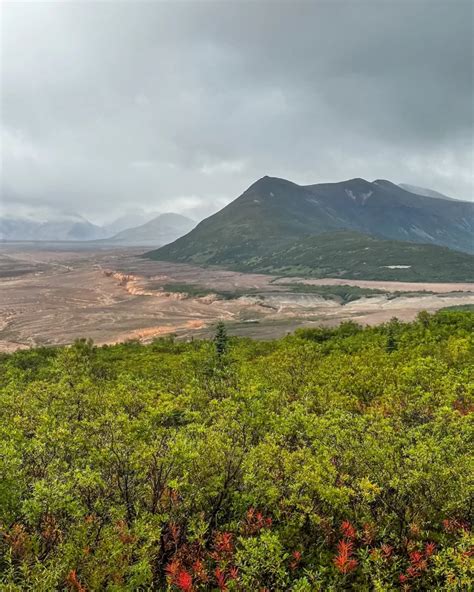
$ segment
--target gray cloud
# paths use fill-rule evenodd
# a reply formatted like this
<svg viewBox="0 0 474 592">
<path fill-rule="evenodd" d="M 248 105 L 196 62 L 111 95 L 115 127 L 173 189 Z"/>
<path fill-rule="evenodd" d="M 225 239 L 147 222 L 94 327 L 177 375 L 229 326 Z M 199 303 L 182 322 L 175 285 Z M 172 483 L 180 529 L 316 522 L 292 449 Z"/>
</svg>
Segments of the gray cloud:
<svg viewBox="0 0 474 592">
<path fill-rule="evenodd" d="M 19 203 L 78 211 L 94 219 L 105 219 L 134 206 L 163 211 L 172 210 L 204 215 L 223 205 L 263 174 L 283 176 L 304 184 L 360 176 L 423 185 L 465 199 L 473 199 L 473 4 L 464 0 L 362 1 L 338 0 L 329 2 L 22 2 L 8 2 L 3 5 L 1 58 L 2 204 L 8 208 Z"/>
</svg>

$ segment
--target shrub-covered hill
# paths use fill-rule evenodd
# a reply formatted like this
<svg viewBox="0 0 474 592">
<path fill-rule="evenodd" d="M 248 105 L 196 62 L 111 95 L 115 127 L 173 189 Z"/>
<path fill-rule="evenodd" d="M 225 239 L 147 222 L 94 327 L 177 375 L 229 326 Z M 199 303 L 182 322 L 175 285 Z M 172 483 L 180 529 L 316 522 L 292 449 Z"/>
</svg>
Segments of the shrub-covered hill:
<svg viewBox="0 0 474 592">
<path fill-rule="evenodd" d="M 385 280 L 424 282 L 435 281 L 445 282 L 474 281 L 474 255 L 454 251 L 442 246 L 385 240 L 354 232 L 338 231 L 333 233 L 307 237 L 290 244 L 283 249 L 266 256 L 253 258 L 237 267 L 244 271 L 255 271 L 285 276 L 297 275 L 316 278 L 335 277 L 354 279 Z"/>
<path fill-rule="evenodd" d="M 3 356 L 0 361 L 0 589 L 11 591 L 225 590 L 234 591 L 446 590 L 461 591 L 472 589 L 473 431 L 473 346 L 474 312 L 444 312 L 431 316 L 423 312 L 413 324 L 392 323 L 365 330 L 349 322 L 336 329 L 307 329 L 273 343 L 229 338 L 220 330 L 217 342 L 160 340 L 149 346 L 133 343 L 97 348 L 84 340 L 69 348 L 36 349 Z"/>
</svg>

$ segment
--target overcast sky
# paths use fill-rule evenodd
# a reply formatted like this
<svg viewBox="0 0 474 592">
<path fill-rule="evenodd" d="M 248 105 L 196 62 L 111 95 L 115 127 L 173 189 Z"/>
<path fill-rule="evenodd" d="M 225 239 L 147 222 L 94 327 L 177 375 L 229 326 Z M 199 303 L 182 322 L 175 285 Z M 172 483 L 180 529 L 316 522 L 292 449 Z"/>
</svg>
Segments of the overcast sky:
<svg viewBox="0 0 474 592">
<path fill-rule="evenodd" d="M 473 200 L 473 2 L 460 0 L 395 0 L 308 2 L 137 2 L 64 2 L 2 2 L 1 81 L 1 201 L 5 211 L 38 207 L 80 212 L 94 221 L 105 221 L 131 208 L 181 212 L 203 217 L 237 196 L 251 183 L 265 174 L 283 177 L 304 184 L 342 180 L 353 177 L 382 178 L 429 187 L 456 197 Z"/>
</svg>

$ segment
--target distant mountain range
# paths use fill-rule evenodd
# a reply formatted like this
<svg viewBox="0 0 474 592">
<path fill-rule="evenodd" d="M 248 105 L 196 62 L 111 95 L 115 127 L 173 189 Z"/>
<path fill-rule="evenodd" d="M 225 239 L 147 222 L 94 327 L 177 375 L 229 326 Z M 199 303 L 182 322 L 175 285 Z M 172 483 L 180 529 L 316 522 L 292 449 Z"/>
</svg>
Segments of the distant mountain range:
<svg viewBox="0 0 474 592">
<path fill-rule="evenodd" d="M 106 242 L 133 245 L 152 245 L 165 245 L 175 240 L 190 231 L 197 224 L 191 219 L 181 215 L 173 213 L 164 213 L 139 226 L 123 230 L 111 238 Z"/>
<path fill-rule="evenodd" d="M 285 275 L 310 275 L 316 277 L 364 277 L 368 279 L 402 279 L 468 281 L 474 280 L 474 256 L 465 253 L 474 253 L 474 203 L 414 193 L 386 180 L 368 181 L 358 178 L 342 182 L 302 186 L 280 178 L 264 177 L 251 186 L 239 197 L 217 213 L 198 224 L 194 230 L 174 242 L 146 255 L 152 259 L 222 266 L 235 269 L 270 272 Z"/>
<path fill-rule="evenodd" d="M 102 226 L 95 225 L 81 216 L 76 214 L 58 215 L 47 221 L 38 221 L 30 218 L 10 217 L 0 218 L 0 240 L 7 241 L 98 241 L 118 245 L 161 246 L 175 240 L 192 229 L 196 223 L 192 220 L 179 214 L 169 213 L 158 215 L 150 220 L 145 213 L 135 213 L 131 212 L 108 225 Z"/>
<path fill-rule="evenodd" d="M 4 217 L 0 218 L 0 240 L 37 241 L 84 241 L 97 239 L 106 236 L 106 231 L 101 227 L 93 224 L 84 218 L 76 214 L 69 214 L 65 215 L 59 215 L 47 221 L 39 221 L 31 218 L 11 217 Z"/>
<path fill-rule="evenodd" d="M 436 198 L 441 199 L 450 200 L 454 200 L 454 199 L 434 190 L 421 187 L 413 185 L 405 184 L 399 184 L 399 187 L 408 191 L 412 193 L 417 194 L 423 196 Z"/>
</svg>

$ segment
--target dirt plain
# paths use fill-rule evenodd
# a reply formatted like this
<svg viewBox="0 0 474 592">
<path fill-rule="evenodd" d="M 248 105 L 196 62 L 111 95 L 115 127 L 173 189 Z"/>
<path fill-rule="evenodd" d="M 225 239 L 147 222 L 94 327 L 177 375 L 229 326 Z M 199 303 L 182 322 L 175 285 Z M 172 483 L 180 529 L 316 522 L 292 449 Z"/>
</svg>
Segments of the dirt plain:
<svg viewBox="0 0 474 592">
<path fill-rule="evenodd" d="M 332 325 L 350 319 L 363 324 L 378 324 L 395 316 L 402 320 L 411 320 L 422 310 L 435 311 L 449 305 L 474 304 L 474 284 L 429 284 L 341 280 L 337 279 L 309 280 L 243 273 L 178 264 L 151 261 L 140 257 L 145 249 L 133 248 L 110 249 L 74 244 L 39 244 L 2 243 L 0 247 L 0 351 L 6 352 L 39 345 L 67 344 L 80 337 L 89 337 L 99 344 L 136 339 L 146 342 L 160 336 L 174 333 L 180 338 L 207 337 L 212 334 L 214 324 L 220 319 L 226 322 L 231 334 L 268 339 L 282 336 L 300 326 Z M 388 293 L 360 299 L 344 305 L 334 300 L 326 300 L 317 294 L 295 293 L 286 284 L 296 282 L 318 285 L 353 285 L 384 290 Z M 164 289 L 169 284 L 196 286 L 209 292 L 201 297 Z M 235 292 L 237 296 L 228 300 L 212 293 Z"/>
</svg>

